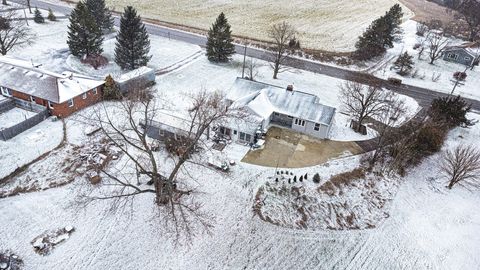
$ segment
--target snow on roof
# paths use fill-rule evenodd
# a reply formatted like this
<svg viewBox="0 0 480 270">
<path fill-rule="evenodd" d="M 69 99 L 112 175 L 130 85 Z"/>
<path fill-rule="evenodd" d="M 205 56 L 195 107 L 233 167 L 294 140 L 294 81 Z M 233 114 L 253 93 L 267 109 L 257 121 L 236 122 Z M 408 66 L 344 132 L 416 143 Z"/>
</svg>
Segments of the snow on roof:
<svg viewBox="0 0 480 270">
<path fill-rule="evenodd" d="M 463 43 L 465 44 L 456 45 L 447 47 L 445 50 L 446 52 L 450 51 L 459 50 L 463 50 L 469 54 L 473 57 L 477 57 L 480 53 L 480 47 L 474 47 L 469 44 L 471 43 Z"/>
<path fill-rule="evenodd" d="M 134 78 L 139 77 L 154 71 L 153 69 L 145 66 L 143 66 L 141 67 L 123 74 L 116 80 L 120 83 L 128 81 Z"/>
<path fill-rule="evenodd" d="M 88 77 L 66 72 L 60 74 L 46 70 L 34 65 L 29 61 L 2 56 L 0 58 L 0 85 L 23 93 L 50 101 L 54 103 L 62 103 L 70 99 L 80 95 L 105 83 L 102 81 L 98 81 Z"/>
<path fill-rule="evenodd" d="M 330 125 L 333 119 L 336 109 L 319 103 L 319 98 L 314 95 L 298 91 L 289 91 L 281 87 L 263 83 L 246 80 L 238 77 L 226 98 L 237 104 L 246 103 L 245 100 L 251 100 L 245 106 L 263 119 L 270 117 L 271 113 L 275 112 L 314 122 Z"/>
</svg>

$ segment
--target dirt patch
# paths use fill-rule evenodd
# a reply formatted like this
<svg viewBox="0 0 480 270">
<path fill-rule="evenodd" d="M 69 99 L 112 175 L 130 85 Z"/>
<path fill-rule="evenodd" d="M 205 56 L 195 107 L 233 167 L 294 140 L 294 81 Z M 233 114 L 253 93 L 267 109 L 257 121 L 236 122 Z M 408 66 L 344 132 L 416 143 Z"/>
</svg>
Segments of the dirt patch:
<svg viewBox="0 0 480 270">
<path fill-rule="evenodd" d="M 74 231 L 74 227 L 70 226 L 66 226 L 66 227 L 52 231 L 46 231 L 31 241 L 31 243 L 36 253 L 44 256 L 49 254 L 55 247 L 69 238 Z"/>
<path fill-rule="evenodd" d="M 268 132 L 263 148 L 249 151 L 242 160 L 242 162 L 263 166 L 270 167 L 297 168 L 307 167 L 321 164 L 331 159 L 349 155 L 361 154 L 362 150 L 355 142 L 342 142 L 327 140 L 321 140 L 292 131 L 288 129 L 276 127 L 271 127 Z"/>
<path fill-rule="evenodd" d="M 399 0 L 403 4 L 416 14 L 412 19 L 419 22 L 427 22 L 433 19 L 440 20 L 444 23 L 448 23 L 454 19 L 452 14 L 447 14 L 446 8 L 435 3 L 429 1 L 421 0 Z"/>
</svg>

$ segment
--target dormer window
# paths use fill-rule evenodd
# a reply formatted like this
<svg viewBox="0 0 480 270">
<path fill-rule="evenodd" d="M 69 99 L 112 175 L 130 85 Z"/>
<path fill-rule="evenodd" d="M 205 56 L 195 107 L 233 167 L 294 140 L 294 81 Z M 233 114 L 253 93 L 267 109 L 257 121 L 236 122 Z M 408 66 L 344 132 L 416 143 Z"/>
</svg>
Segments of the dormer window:
<svg viewBox="0 0 480 270">
<path fill-rule="evenodd" d="M 85 93 L 82 95 L 82 99 L 84 99 L 84 101 L 87 97 L 87 93 Z"/>
<path fill-rule="evenodd" d="M 33 104 L 35 101 L 35 97 L 34 96 L 30 96 L 30 100 Z"/>
<path fill-rule="evenodd" d="M 94 88 L 92 91 L 94 95 L 97 95 L 98 91 L 97 88 Z"/>
<path fill-rule="evenodd" d="M 74 106 L 74 102 L 73 99 L 69 99 L 68 102 L 68 107 L 73 107 Z"/>
</svg>

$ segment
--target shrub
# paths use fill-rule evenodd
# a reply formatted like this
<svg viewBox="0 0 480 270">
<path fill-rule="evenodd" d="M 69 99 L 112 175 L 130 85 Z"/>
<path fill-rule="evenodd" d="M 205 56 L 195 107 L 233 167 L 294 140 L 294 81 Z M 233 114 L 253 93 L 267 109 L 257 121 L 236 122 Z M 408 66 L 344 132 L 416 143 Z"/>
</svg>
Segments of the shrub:
<svg viewBox="0 0 480 270">
<path fill-rule="evenodd" d="M 462 72 L 458 71 L 456 72 L 455 72 L 453 76 L 456 80 L 463 81 L 466 79 L 467 75 L 465 72 Z"/>
<path fill-rule="evenodd" d="M 321 179 L 319 174 L 317 172 L 313 177 L 313 182 L 318 184 L 319 182 L 320 184 Z"/>
<path fill-rule="evenodd" d="M 44 19 L 40 11 L 40 10 L 37 9 L 39 8 L 35 8 L 34 15 L 34 22 L 37 23 L 44 23 L 45 20 Z"/>
<path fill-rule="evenodd" d="M 299 181 L 302 182 L 303 182 L 303 176 L 302 175 L 299 177 Z"/>
<path fill-rule="evenodd" d="M 307 180 L 308 180 L 308 174 L 307 173 L 304 175 L 304 179 Z"/>
<path fill-rule="evenodd" d="M 338 187 L 348 185 L 352 182 L 352 180 L 360 179 L 365 178 L 365 172 L 363 168 L 357 168 L 353 170 L 348 172 L 342 173 L 335 175 L 330 178 L 330 182 L 334 185 Z"/>
<path fill-rule="evenodd" d="M 415 147 L 419 154 L 423 157 L 439 151 L 441 148 L 445 139 L 447 131 L 445 128 L 431 125 L 428 125 L 421 128 L 416 136 L 416 140 Z"/>
<path fill-rule="evenodd" d="M 51 21 L 56 21 L 57 19 L 52 10 L 49 8 L 48 13 L 47 19 Z"/>
<path fill-rule="evenodd" d="M 108 75 L 105 80 L 105 85 L 103 89 L 103 98 L 106 100 L 118 100 L 122 98 L 122 95 L 118 86 L 114 80 L 111 75 Z"/>
</svg>

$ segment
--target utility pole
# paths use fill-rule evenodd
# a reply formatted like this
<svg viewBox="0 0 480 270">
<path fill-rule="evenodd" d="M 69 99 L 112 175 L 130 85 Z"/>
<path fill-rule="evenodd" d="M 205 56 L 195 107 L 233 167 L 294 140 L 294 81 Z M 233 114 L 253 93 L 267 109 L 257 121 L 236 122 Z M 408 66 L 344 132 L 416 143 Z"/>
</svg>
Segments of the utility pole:
<svg viewBox="0 0 480 270">
<path fill-rule="evenodd" d="M 242 74 L 242 78 L 244 78 L 245 67 L 246 63 L 246 56 L 247 46 L 245 42 L 244 49 L 244 54 L 243 63 Z"/>
<path fill-rule="evenodd" d="M 23 9 L 25 18 L 26 25 L 29 26 L 28 20 L 25 9 Z"/>
<path fill-rule="evenodd" d="M 457 86 L 461 84 L 460 80 L 462 75 L 460 73 L 459 77 L 458 75 L 454 84 L 454 86 L 450 94 L 450 96 L 452 96 L 454 92 L 457 87 Z M 470 68 L 470 65 L 467 65 L 463 73 L 464 74 L 466 75 L 467 70 Z"/>
</svg>

